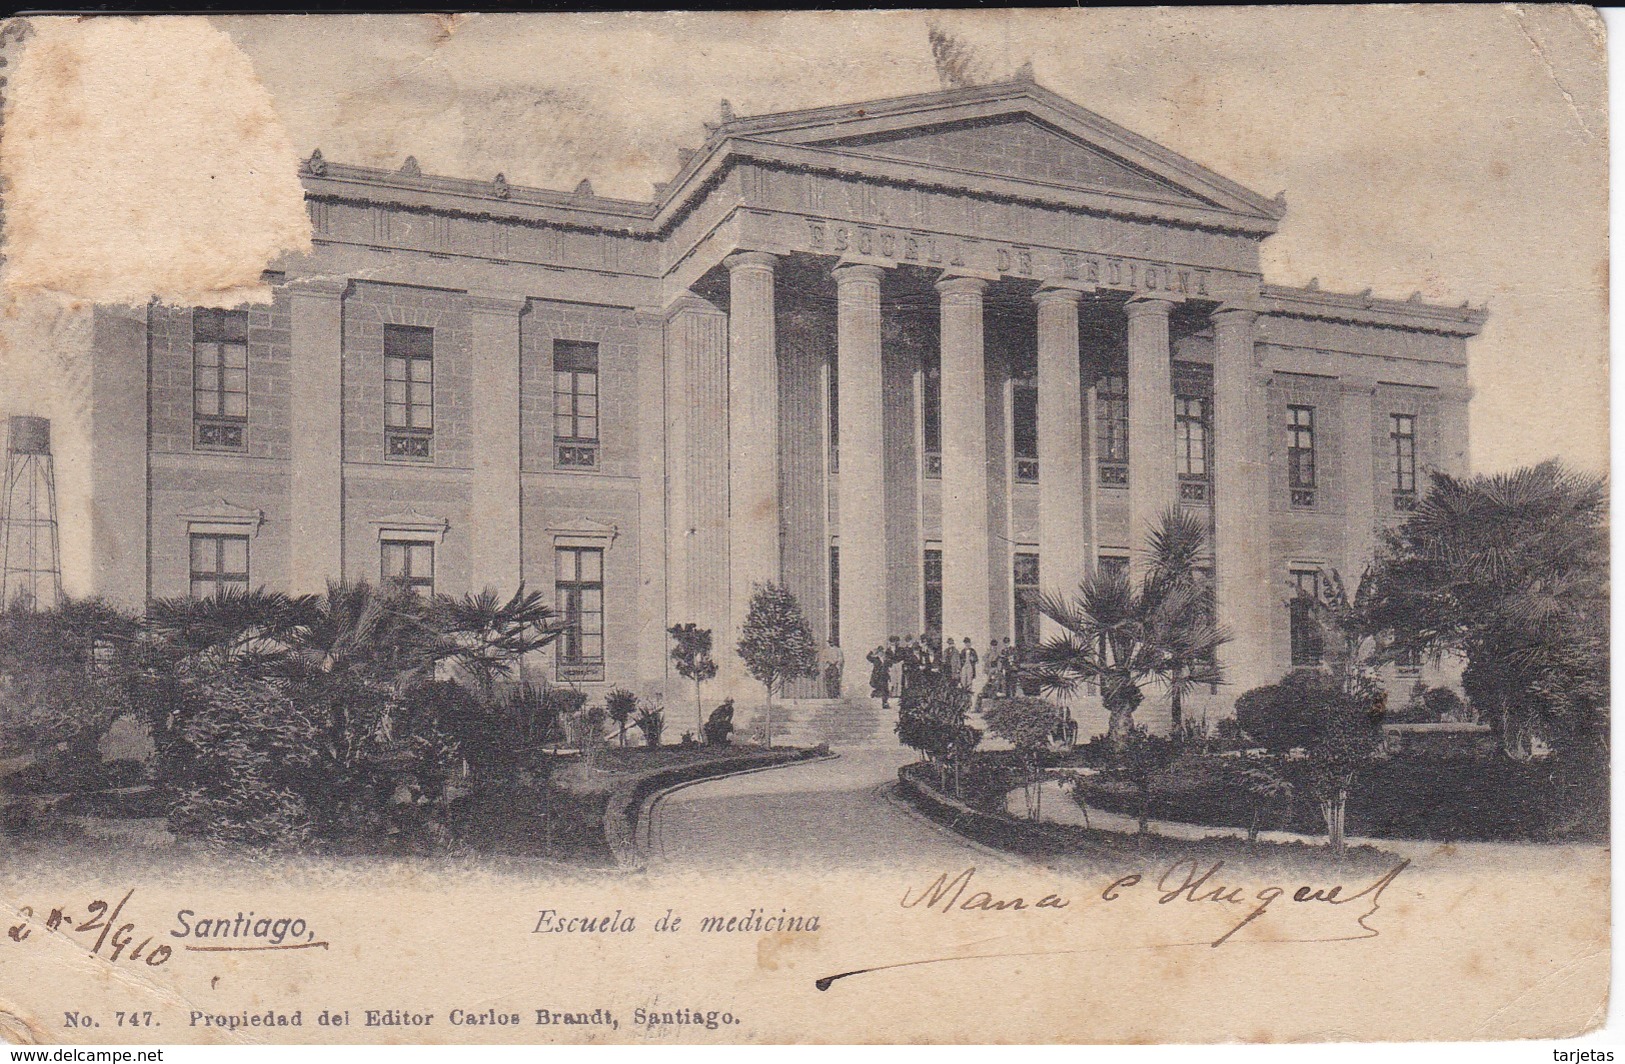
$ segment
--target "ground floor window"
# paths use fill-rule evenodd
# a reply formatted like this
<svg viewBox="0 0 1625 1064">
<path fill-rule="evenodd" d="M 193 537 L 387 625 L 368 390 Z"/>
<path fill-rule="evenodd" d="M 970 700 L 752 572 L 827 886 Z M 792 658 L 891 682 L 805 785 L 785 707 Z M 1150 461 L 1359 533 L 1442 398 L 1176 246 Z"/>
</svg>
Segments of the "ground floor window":
<svg viewBox="0 0 1625 1064">
<path fill-rule="evenodd" d="M 1097 560 L 1097 569 L 1101 576 L 1127 580 L 1130 558 L 1125 554 L 1101 554 Z"/>
<path fill-rule="evenodd" d="M 924 631 L 941 636 L 943 630 L 943 562 L 941 549 L 928 547 L 924 550 L 923 565 L 923 613 Z"/>
<path fill-rule="evenodd" d="M 556 604 L 565 629 L 557 642 L 558 678 L 562 681 L 590 681 L 603 679 L 604 653 L 604 597 L 602 548 L 560 547 L 556 549 Z"/>
<path fill-rule="evenodd" d="M 194 600 L 216 597 L 231 591 L 247 591 L 249 584 L 249 539 L 248 535 L 195 533 L 190 535 L 190 595 Z"/>
<path fill-rule="evenodd" d="M 829 549 L 829 639 L 837 645 L 840 645 L 840 553 L 838 545 L 831 545 Z"/>
<path fill-rule="evenodd" d="M 1292 667 L 1311 667 L 1321 665 L 1324 655 L 1323 636 L 1316 609 L 1319 596 L 1319 569 L 1304 568 L 1291 571 L 1294 595 L 1289 605 L 1291 660 Z"/>
<path fill-rule="evenodd" d="M 1015 632 L 1014 641 L 1019 648 L 1035 647 L 1039 641 L 1040 620 L 1039 599 L 1040 591 L 1039 554 L 1022 552 L 1015 554 L 1013 567 Z"/>
<path fill-rule="evenodd" d="M 381 543 L 381 584 L 425 597 L 432 597 L 434 593 L 434 543 L 424 541 L 383 539 Z"/>
</svg>

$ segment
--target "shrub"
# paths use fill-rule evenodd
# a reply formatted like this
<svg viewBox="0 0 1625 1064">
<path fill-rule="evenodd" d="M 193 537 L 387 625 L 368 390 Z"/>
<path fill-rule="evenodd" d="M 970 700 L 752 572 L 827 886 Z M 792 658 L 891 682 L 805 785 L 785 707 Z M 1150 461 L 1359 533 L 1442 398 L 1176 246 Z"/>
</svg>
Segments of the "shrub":
<svg viewBox="0 0 1625 1064">
<path fill-rule="evenodd" d="M 903 744 L 919 751 L 926 760 L 937 766 L 940 786 L 946 787 L 947 774 L 951 769 L 954 775 L 954 794 L 959 794 L 961 770 L 964 762 L 981 741 L 981 731 L 965 722 L 971 703 L 971 694 L 951 677 L 938 674 L 927 674 L 905 693 L 900 703 L 896 733 Z"/>
<path fill-rule="evenodd" d="M 1424 693 L 1421 700 L 1423 705 L 1436 721 L 1464 721 L 1470 719 L 1471 713 L 1465 701 L 1451 688 L 1440 686 L 1431 688 Z"/>
<path fill-rule="evenodd" d="M 735 728 L 733 721 L 735 709 L 733 700 L 729 698 L 715 708 L 709 716 L 703 729 L 705 744 L 710 745 L 730 745 L 731 735 Z"/>
<path fill-rule="evenodd" d="M 660 747 L 664 726 L 664 715 L 663 708 L 657 707 L 641 707 L 635 720 L 635 725 L 643 735 L 645 746 L 650 747 Z"/>
<path fill-rule="evenodd" d="M 1241 695 L 1236 701 L 1236 720 L 1247 736 L 1273 752 L 1285 753 L 1294 748 L 1306 747 L 1316 735 L 1316 719 L 1326 704 L 1343 698 L 1342 689 L 1331 675 L 1313 670 L 1299 670 L 1288 674 L 1280 683 L 1256 688 Z"/>
</svg>

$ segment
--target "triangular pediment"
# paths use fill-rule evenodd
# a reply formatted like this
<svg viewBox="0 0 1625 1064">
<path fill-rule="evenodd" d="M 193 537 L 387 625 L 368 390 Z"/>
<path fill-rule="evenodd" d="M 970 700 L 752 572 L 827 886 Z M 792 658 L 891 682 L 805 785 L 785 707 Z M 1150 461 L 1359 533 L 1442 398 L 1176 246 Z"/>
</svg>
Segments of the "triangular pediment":
<svg viewBox="0 0 1625 1064">
<path fill-rule="evenodd" d="M 940 168 L 1009 177 L 1046 184 L 1124 192 L 1207 205 L 1212 203 L 1025 114 L 986 120 L 951 123 L 824 141 L 820 145 Z"/>
<path fill-rule="evenodd" d="M 1284 202 L 1268 199 L 1167 148 L 1134 133 L 1030 81 L 1019 81 L 856 104 L 732 120 L 717 128 L 721 134 L 854 160 L 871 160 L 876 166 L 918 168 L 918 180 L 951 180 L 954 174 L 975 175 L 966 182 L 983 188 L 988 179 L 1008 183 L 1013 194 L 1042 194 L 1041 188 L 1125 199 L 1178 212 L 1218 212 L 1270 232 L 1284 213 Z"/>
</svg>

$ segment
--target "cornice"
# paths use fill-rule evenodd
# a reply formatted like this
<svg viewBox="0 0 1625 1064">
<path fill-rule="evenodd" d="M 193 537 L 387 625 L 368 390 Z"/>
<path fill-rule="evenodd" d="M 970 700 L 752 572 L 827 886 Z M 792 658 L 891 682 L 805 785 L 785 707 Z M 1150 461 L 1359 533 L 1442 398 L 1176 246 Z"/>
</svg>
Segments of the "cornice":
<svg viewBox="0 0 1625 1064">
<path fill-rule="evenodd" d="M 1447 307 L 1423 302 L 1418 295 L 1405 300 L 1374 298 L 1370 293 L 1348 294 L 1327 292 L 1313 286 L 1300 288 L 1264 284 L 1261 291 L 1260 312 L 1267 315 L 1339 321 L 1432 332 L 1469 337 L 1478 335 L 1487 320 L 1487 307 L 1473 308 L 1465 303 L 1458 307 Z"/>
</svg>

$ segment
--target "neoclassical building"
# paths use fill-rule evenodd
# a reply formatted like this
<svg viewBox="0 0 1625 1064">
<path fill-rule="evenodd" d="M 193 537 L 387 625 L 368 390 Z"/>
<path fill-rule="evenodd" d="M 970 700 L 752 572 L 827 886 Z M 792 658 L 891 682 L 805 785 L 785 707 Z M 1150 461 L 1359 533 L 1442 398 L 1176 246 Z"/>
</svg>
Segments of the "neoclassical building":
<svg viewBox="0 0 1625 1064">
<path fill-rule="evenodd" d="M 1360 572 L 1382 527 L 1402 518 L 1431 471 L 1467 468 L 1467 342 L 1484 324 L 1484 311 L 1267 284 L 1259 253 L 1286 209 L 1025 79 L 1002 84 L 756 117 L 723 116 L 648 203 L 469 179 L 349 166 L 313 154 L 302 171 L 316 248 L 270 273 L 273 302 L 229 311 L 99 309 L 94 333 L 94 509 L 98 591 L 128 604 L 240 585 L 316 591 L 330 578 L 403 581 L 420 590 L 551 588 L 572 627 L 545 665 L 559 681 L 681 692 L 669 668 L 667 626 L 693 620 L 733 647 L 753 582 L 781 580 L 797 595 L 817 636 L 839 639 L 851 688 L 865 688 L 864 653 L 887 636 L 936 631 L 975 643 L 1039 638 L 1038 591 L 1073 587 L 1092 565 L 1135 565 L 1148 527 L 1171 506 L 1212 523 L 1212 575 L 1222 618 L 1233 633 L 1220 702 L 1315 656 L 1287 603 L 1318 571 Z"/>
</svg>

